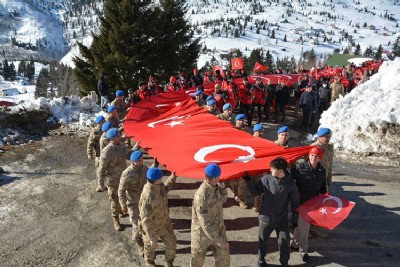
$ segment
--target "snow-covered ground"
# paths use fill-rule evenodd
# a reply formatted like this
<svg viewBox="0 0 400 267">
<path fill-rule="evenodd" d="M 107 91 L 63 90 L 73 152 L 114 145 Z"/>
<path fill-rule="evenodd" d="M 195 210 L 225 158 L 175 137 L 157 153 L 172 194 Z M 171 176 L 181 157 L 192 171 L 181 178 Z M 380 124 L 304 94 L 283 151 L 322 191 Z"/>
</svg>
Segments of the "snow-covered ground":
<svg viewBox="0 0 400 267">
<path fill-rule="evenodd" d="M 373 76 L 366 82 L 358 86 L 345 96 L 335 101 L 327 111 L 323 113 L 320 121 L 321 127 L 328 127 L 332 129 L 333 133 L 332 141 L 337 149 L 350 154 L 354 153 L 372 155 L 377 155 L 400 156 L 400 59 L 399 57 L 392 61 L 387 61 L 380 68 L 378 73 Z"/>
</svg>

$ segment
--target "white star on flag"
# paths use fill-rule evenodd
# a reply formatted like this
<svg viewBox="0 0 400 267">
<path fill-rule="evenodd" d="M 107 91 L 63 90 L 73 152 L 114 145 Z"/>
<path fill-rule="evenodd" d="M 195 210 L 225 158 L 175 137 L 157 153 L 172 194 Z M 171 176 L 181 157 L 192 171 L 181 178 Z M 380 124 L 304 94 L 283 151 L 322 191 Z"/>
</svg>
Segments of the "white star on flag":
<svg viewBox="0 0 400 267">
<path fill-rule="evenodd" d="M 321 208 L 320 212 L 324 215 L 326 215 L 327 214 L 327 210 L 325 208 Z"/>
<path fill-rule="evenodd" d="M 183 122 L 182 124 L 183 120 L 179 121 L 173 121 L 165 125 L 170 125 L 171 127 L 171 128 L 175 126 L 176 125 L 183 125 Z"/>
</svg>

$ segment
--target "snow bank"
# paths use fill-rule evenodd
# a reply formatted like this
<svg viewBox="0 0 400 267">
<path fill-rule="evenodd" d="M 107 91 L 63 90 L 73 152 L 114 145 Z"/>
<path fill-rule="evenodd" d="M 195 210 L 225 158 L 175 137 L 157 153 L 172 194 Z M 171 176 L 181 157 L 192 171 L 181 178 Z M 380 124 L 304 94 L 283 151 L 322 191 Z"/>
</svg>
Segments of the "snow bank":
<svg viewBox="0 0 400 267">
<path fill-rule="evenodd" d="M 400 57 L 395 60 L 386 62 L 380 68 L 378 73 L 372 76 L 370 80 L 352 90 L 349 94 L 335 101 L 329 109 L 323 113 L 320 121 L 321 127 L 327 127 L 331 128 L 333 132 L 332 141 L 336 148 L 346 153 L 355 153 L 367 155 L 400 156 Z"/>
<path fill-rule="evenodd" d="M 96 104 L 97 100 L 97 96 L 94 92 L 94 94 L 81 98 L 77 96 L 73 96 L 51 99 L 42 97 L 24 102 L 11 108 L 11 113 L 17 113 L 23 111 L 27 111 L 38 110 L 43 108 L 47 108 L 53 116 L 49 118 L 49 122 L 55 122 L 66 125 L 67 124 L 73 127 L 84 127 L 92 125 L 95 117 L 99 115 L 100 107 Z"/>
</svg>

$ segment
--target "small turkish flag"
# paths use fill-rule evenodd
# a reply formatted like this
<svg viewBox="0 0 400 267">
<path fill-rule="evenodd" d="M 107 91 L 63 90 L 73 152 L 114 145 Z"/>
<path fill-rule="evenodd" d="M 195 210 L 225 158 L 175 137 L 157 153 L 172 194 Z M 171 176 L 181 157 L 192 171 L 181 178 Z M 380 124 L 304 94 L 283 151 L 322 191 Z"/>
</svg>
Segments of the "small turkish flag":
<svg viewBox="0 0 400 267">
<path fill-rule="evenodd" d="M 268 70 L 268 66 L 265 66 L 257 62 L 256 62 L 254 67 L 254 71 L 252 72 L 263 72 L 267 70 Z"/>
<path fill-rule="evenodd" d="M 231 62 L 232 64 L 232 70 L 240 70 L 244 68 L 244 59 L 242 58 L 232 58 Z"/>
<path fill-rule="evenodd" d="M 342 198 L 326 194 L 322 195 L 319 195 L 307 201 L 301 205 L 298 209 L 299 214 L 303 220 L 308 223 L 326 228 L 332 230 L 341 223 L 348 216 L 355 205 L 355 203 Z"/>
</svg>

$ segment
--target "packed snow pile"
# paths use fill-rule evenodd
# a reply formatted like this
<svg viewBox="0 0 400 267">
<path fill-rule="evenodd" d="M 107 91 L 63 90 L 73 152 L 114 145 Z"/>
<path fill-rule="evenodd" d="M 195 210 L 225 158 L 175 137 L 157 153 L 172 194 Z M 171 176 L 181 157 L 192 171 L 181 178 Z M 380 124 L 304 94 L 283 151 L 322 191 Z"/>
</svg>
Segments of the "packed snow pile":
<svg viewBox="0 0 400 267">
<path fill-rule="evenodd" d="M 337 149 L 349 154 L 353 153 L 364 155 L 396 157 L 400 157 L 400 58 L 396 58 L 395 60 L 386 62 L 380 67 L 379 72 L 371 77 L 370 80 L 352 90 L 349 94 L 335 101 L 329 109 L 323 113 L 320 121 L 321 127 L 327 127 L 331 128 L 333 132 L 332 141 Z"/>
<path fill-rule="evenodd" d="M 100 110 L 100 107 L 96 103 L 98 99 L 97 95 L 95 93 L 82 98 L 73 95 L 68 97 L 54 98 L 52 99 L 40 97 L 40 98 L 24 102 L 11 108 L 11 113 L 18 113 L 22 111 L 31 111 L 45 108 L 49 110 L 52 115 L 49 119 L 49 122 L 56 122 L 65 125 L 69 125 L 72 127 L 89 126 L 93 124 L 94 119 L 93 119 Z"/>
</svg>

